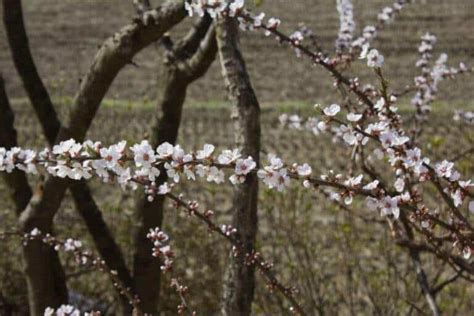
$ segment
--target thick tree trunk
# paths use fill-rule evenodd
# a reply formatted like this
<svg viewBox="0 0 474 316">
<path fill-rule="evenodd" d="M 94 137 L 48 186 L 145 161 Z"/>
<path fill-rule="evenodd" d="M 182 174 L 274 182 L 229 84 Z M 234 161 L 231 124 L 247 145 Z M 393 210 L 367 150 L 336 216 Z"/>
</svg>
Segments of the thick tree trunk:
<svg viewBox="0 0 474 316">
<path fill-rule="evenodd" d="M 167 52 L 166 60 L 159 77 L 158 90 L 158 100 L 155 119 L 151 131 L 151 146 L 156 147 L 165 141 L 175 145 L 181 121 L 182 110 L 188 85 L 205 74 L 215 57 L 217 49 L 213 29 L 208 31 L 211 24 L 210 18 L 206 17 L 194 28 L 184 40 L 177 44 L 175 49 L 171 52 Z M 163 206 L 164 200 L 163 196 L 157 196 L 153 202 L 148 202 L 141 191 L 136 206 L 137 221 L 138 225 L 135 232 L 134 279 L 135 288 L 141 300 L 141 307 L 145 313 L 156 313 L 159 301 L 160 281 L 160 262 L 153 256 L 151 251 L 152 245 L 146 236 L 151 228 L 161 227 L 163 218 Z M 162 174 L 156 184 L 161 184 L 167 179 L 163 169 Z"/>
<path fill-rule="evenodd" d="M 135 288 L 141 301 L 141 306 L 144 312 L 149 313 L 156 313 L 158 309 L 158 304 L 160 285 L 160 263 L 157 258 L 152 256 L 152 245 L 146 236 L 151 228 L 161 227 L 163 216 L 163 205 L 164 201 L 163 196 L 157 196 L 153 202 L 149 202 L 143 198 L 143 192 L 139 192 L 140 196 L 137 202 L 137 213 L 135 240 L 134 267 L 133 272 Z M 160 87 L 159 91 L 160 99 L 158 103 L 163 113 L 160 118 L 157 112 L 156 122 L 159 123 L 152 128 L 151 143 L 154 148 L 164 142 L 175 143 L 177 138 L 181 117 L 182 107 L 185 98 L 187 83 L 180 79 L 175 72 L 166 67 L 160 77 Z M 166 176 L 163 170 L 161 175 L 156 183 L 160 184 L 166 181 Z"/>
<path fill-rule="evenodd" d="M 43 306 L 39 307 L 38 301 L 30 299 L 34 296 L 29 296 L 30 310 L 42 309 L 42 314 L 47 306 L 56 306 L 67 302 L 67 289 L 65 285 L 65 276 L 58 255 L 51 247 L 47 246 L 41 242 L 37 241 L 28 243 L 23 249 L 25 255 L 25 274 L 29 275 L 33 278 L 27 278 L 27 285 L 30 294 L 34 292 L 38 295 L 42 295 Z M 16 134 L 13 124 L 14 120 L 14 116 L 7 98 L 4 87 L 3 80 L 0 78 L 0 140 L 0 146 L 12 147 L 17 145 Z M 28 184 L 25 173 L 17 171 L 10 174 L 6 174 L 4 178 L 11 189 L 16 208 L 17 215 L 21 216 L 22 212 L 31 200 L 32 192 Z M 36 190 L 35 195 L 41 194 L 41 190 Z M 41 267 L 47 267 L 45 270 Z M 34 265 L 35 261 L 38 265 Z"/>
<path fill-rule="evenodd" d="M 233 112 L 235 140 L 236 145 L 241 149 L 243 156 L 252 156 L 258 165 L 260 146 L 260 122 L 259 117 L 260 111 L 259 104 L 251 84 L 239 46 L 238 31 L 238 24 L 234 18 L 224 17 L 218 20 L 216 29 L 219 52 L 222 69 L 228 90 L 229 99 L 233 102 Z M 244 264 L 245 252 L 236 257 L 231 254 L 226 276 L 222 311 L 224 315 L 250 315 L 255 285 L 254 267 Z M 249 174 L 245 182 L 235 188 L 233 200 L 233 225 L 237 230 L 238 236 L 242 242 L 246 252 L 250 253 L 254 249 L 257 231 L 257 215 L 258 181 L 256 174 Z"/>
</svg>

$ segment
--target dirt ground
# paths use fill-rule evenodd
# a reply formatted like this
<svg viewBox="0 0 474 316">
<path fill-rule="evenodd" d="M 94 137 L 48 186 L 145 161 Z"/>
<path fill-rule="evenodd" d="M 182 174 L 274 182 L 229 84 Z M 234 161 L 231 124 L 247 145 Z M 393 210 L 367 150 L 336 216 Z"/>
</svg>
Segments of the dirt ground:
<svg viewBox="0 0 474 316">
<path fill-rule="evenodd" d="M 116 30 L 130 22 L 134 12 L 130 1 L 118 0 L 23 0 L 27 28 L 34 57 L 41 73 L 52 95 L 73 96 L 78 87 L 80 78 L 85 74 L 99 45 Z M 419 0 L 407 7 L 393 25 L 389 26 L 374 44 L 386 57 L 386 72 L 394 87 L 399 88 L 411 82 L 417 70 L 414 66 L 417 55 L 416 51 L 420 36 L 429 30 L 438 37 L 435 53 L 448 52 L 452 66 L 462 60 L 472 67 L 474 54 L 474 0 Z M 300 101 L 311 102 L 330 102 L 331 83 L 323 70 L 318 68 L 310 69 L 307 61 L 297 59 L 289 49 L 280 46 L 271 38 L 266 38 L 261 32 L 243 33 L 242 46 L 258 96 L 263 103 L 292 102 Z M 316 33 L 325 49 L 333 48 L 338 25 L 334 0 L 265 0 L 257 10 L 266 12 L 268 16 L 279 16 L 283 22 L 281 29 L 289 34 L 302 21 Z M 121 72 L 107 95 L 108 99 L 141 100 L 154 100 L 155 88 L 161 53 L 157 43 L 138 55 L 135 60 L 139 67 L 129 66 Z M 216 61 L 206 77 L 191 87 L 189 95 L 191 100 L 221 102 L 225 100 L 225 93 L 221 77 L 219 65 Z M 8 93 L 15 98 L 25 97 L 24 92 L 12 64 L 2 24 L 0 28 L 0 69 L 7 81 Z M 357 29 L 375 22 L 377 12 L 392 0 L 354 0 Z M 474 98 L 473 79 L 461 80 L 443 90 L 443 98 L 457 104 L 470 102 Z M 358 71 L 362 69 L 362 80 L 369 74 L 360 61 L 354 69 Z M 172 30 L 175 36 L 183 31 Z M 158 5 L 160 1 L 154 0 L 153 4 Z"/>
</svg>

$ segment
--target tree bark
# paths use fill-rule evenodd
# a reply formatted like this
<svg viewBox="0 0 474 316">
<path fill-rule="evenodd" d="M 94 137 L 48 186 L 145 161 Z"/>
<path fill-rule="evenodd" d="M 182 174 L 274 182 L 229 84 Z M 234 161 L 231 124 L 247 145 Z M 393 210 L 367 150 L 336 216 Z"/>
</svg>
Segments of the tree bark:
<svg viewBox="0 0 474 316">
<path fill-rule="evenodd" d="M 7 149 L 18 146 L 17 139 L 17 133 L 14 127 L 14 112 L 13 112 L 7 95 L 3 78 L 0 73 L 0 147 L 3 147 Z M 16 170 L 11 173 L 1 173 L 9 189 L 15 205 L 15 210 L 18 217 L 27 205 L 32 195 L 32 191 L 27 179 L 25 173 L 19 170 Z"/>
<path fill-rule="evenodd" d="M 181 120 L 182 110 L 188 85 L 205 73 L 215 58 L 217 49 L 214 32 L 209 17 L 205 17 L 196 26 L 187 37 L 165 53 L 165 64 L 159 77 L 158 90 L 158 99 L 155 119 L 151 131 L 151 144 L 154 148 L 165 141 L 175 145 Z M 137 224 L 135 235 L 134 272 L 134 282 L 137 293 L 141 300 L 141 307 L 145 313 L 157 313 L 158 309 L 160 285 L 160 263 L 151 253 L 152 244 L 146 236 L 151 228 L 161 227 L 163 218 L 163 206 L 164 200 L 163 196 L 158 196 L 150 203 L 144 196 L 141 191 L 136 206 Z M 157 182 L 158 186 L 166 181 L 165 171 L 163 171 Z"/>
<path fill-rule="evenodd" d="M 39 272 L 34 265 L 28 265 L 28 261 L 32 256 L 25 259 L 25 270 L 26 274 L 31 273 L 40 286 L 32 288 L 31 283 L 27 281 L 29 291 L 35 291 L 38 293 L 45 291 L 49 294 L 42 298 L 47 306 L 56 306 L 67 302 L 67 289 L 65 285 L 65 276 L 57 253 L 50 247 L 38 241 L 29 243 L 22 250 L 33 248 L 35 256 L 49 266 L 45 274 L 35 274 Z M 4 83 L 2 78 L 0 78 L 0 145 L 9 148 L 17 146 L 16 132 L 14 128 L 14 115 L 9 103 L 4 87 Z M 12 196 L 15 203 L 17 215 L 21 216 L 22 212 L 30 200 L 33 194 L 24 173 L 19 171 L 16 171 L 10 174 L 5 174 L 4 178 L 12 191 Z M 30 310 L 35 307 L 30 305 Z"/>
<path fill-rule="evenodd" d="M 232 116 L 234 123 L 235 144 L 241 149 L 243 156 L 251 155 L 258 164 L 259 162 L 260 140 L 260 111 L 259 104 L 251 84 L 244 60 L 239 48 L 238 25 L 235 19 L 228 17 L 223 17 L 218 19 L 216 29 L 218 46 L 223 75 L 228 89 L 228 95 L 233 104 Z M 256 173 L 248 174 L 246 182 L 234 188 L 233 205 L 233 225 L 237 230 L 238 236 L 242 243 L 245 253 L 241 253 L 237 256 L 230 255 L 226 276 L 222 311 L 224 315 L 250 315 L 254 293 L 255 283 L 254 267 L 246 265 L 244 261 L 246 253 L 251 253 L 255 245 L 257 230 L 257 217 L 258 181 Z"/>
<path fill-rule="evenodd" d="M 120 70 L 131 61 L 134 55 L 148 45 L 157 40 L 170 28 L 181 21 L 185 16 L 183 1 L 168 1 L 153 12 L 153 17 L 146 26 L 139 20 L 125 27 L 106 41 L 98 52 L 88 73 L 82 81 L 71 112 L 68 126 L 60 128 L 55 142 L 71 138 L 82 141 L 103 98 L 113 80 Z M 56 265 L 45 254 L 44 245 L 32 241 L 23 249 L 26 275 L 29 292 L 29 300 L 32 315 L 43 315 L 45 307 L 58 305 L 54 298 L 62 297 L 56 293 L 64 287 L 54 282 L 54 274 L 49 267 Z M 45 233 L 51 232 L 53 218 L 59 207 L 67 187 L 72 183 L 67 180 L 50 177 L 45 182 L 44 189 L 33 196 L 29 204 L 21 216 L 20 223 L 23 230 L 27 233 L 36 227 Z"/>
</svg>

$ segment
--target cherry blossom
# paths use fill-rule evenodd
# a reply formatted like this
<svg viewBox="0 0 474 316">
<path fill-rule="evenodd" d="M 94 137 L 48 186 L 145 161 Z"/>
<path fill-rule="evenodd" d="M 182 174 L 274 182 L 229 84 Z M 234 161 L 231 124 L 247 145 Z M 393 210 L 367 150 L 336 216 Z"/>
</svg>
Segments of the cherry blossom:
<svg viewBox="0 0 474 316">
<path fill-rule="evenodd" d="M 336 115 L 341 109 L 339 105 L 337 104 L 333 104 L 323 109 L 323 113 L 327 116 L 329 116 L 331 117 Z"/>
<path fill-rule="evenodd" d="M 363 116 L 364 115 L 360 114 L 352 113 L 352 112 L 347 114 L 347 119 L 352 122 L 356 122 L 360 120 Z"/>
<path fill-rule="evenodd" d="M 372 68 L 378 68 L 382 67 L 384 61 L 384 57 L 375 49 L 371 49 L 367 54 L 366 59 L 367 57 L 367 65 Z"/>
<path fill-rule="evenodd" d="M 387 196 L 381 202 L 378 207 L 379 207 L 383 215 L 392 215 L 395 217 L 394 218 L 398 219 L 400 212 L 400 210 L 398 206 L 398 199 L 396 198 L 391 197 Z"/>
<path fill-rule="evenodd" d="M 440 163 L 436 164 L 436 169 L 435 169 L 438 176 L 441 177 L 450 178 L 452 174 L 454 165 L 454 163 L 445 160 Z"/>
<path fill-rule="evenodd" d="M 303 177 L 308 176 L 310 176 L 312 172 L 312 168 L 306 163 L 305 164 L 297 166 L 296 170 L 297 170 L 298 175 Z"/>
<path fill-rule="evenodd" d="M 201 159 L 201 160 L 209 158 L 213 153 L 215 149 L 215 146 L 211 144 L 205 144 L 202 150 L 197 151 L 196 159 Z"/>
<path fill-rule="evenodd" d="M 44 316 L 54 316 L 52 315 L 61 316 L 80 316 L 81 314 L 80 310 L 71 305 L 61 305 L 60 307 L 55 310 L 54 308 L 49 307 L 45 309 Z"/>
<path fill-rule="evenodd" d="M 349 48 L 351 44 L 353 36 L 353 33 L 355 29 L 355 24 L 353 14 L 353 6 L 351 0 L 337 0 L 337 10 L 339 14 L 340 23 L 340 27 L 337 40 L 336 41 L 336 49 L 339 53 Z"/>
<path fill-rule="evenodd" d="M 135 145 L 131 147 L 131 149 L 134 154 L 134 159 L 136 166 L 141 167 L 145 167 L 143 168 L 148 169 L 152 167 L 152 165 L 156 160 L 155 152 L 152 148 L 148 142 L 148 141 L 144 140 L 139 144 L 135 144 Z"/>
</svg>

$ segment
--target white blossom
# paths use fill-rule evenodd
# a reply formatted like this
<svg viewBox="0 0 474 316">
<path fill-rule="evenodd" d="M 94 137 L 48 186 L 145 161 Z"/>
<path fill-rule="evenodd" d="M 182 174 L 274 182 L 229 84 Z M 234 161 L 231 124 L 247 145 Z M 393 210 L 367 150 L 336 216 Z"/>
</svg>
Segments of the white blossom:
<svg viewBox="0 0 474 316">
<path fill-rule="evenodd" d="M 378 68 L 382 67 L 384 61 L 384 57 L 375 49 L 372 49 L 367 55 L 367 65 L 372 68 Z"/>
<path fill-rule="evenodd" d="M 143 140 L 140 144 L 135 144 L 135 145 L 131 147 L 131 149 L 134 154 L 134 160 L 137 167 L 143 167 L 147 169 L 151 168 L 153 163 L 156 161 L 156 157 L 155 152 L 150 145 L 147 140 Z"/>
<path fill-rule="evenodd" d="M 365 190 L 373 190 L 377 188 L 379 184 L 379 180 L 375 180 L 367 184 L 362 188 Z"/>
<path fill-rule="evenodd" d="M 380 206 L 381 210 L 381 211 L 383 215 L 392 215 L 395 217 L 394 218 L 398 219 L 400 212 L 400 210 L 398 206 L 398 200 L 399 199 L 388 196 L 387 196 L 382 199 Z"/>
<path fill-rule="evenodd" d="M 302 177 L 310 176 L 312 172 L 312 168 L 306 163 L 305 164 L 297 166 L 297 168 L 296 169 L 299 176 L 304 176 Z"/>
<path fill-rule="evenodd" d="M 405 181 L 401 178 L 399 178 L 395 181 L 394 186 L 398 193 L 399 192 L 403 192 L 405 185 Z"/>
<path fill-rule="evenodd" d="M 246 175 L 249 173 L 254 169 L 255 169 L 256 165 L 255 161 L 249 156 L 248 158 L 244 159 L 238 159 L 236 162 L 235 171 L 236 175 Z"/>
<path fill-rule="evenodd" d="M 360 120 L 361 119 L 363 115 L 362 114 L 350 113 L 348 114 L 347 115 L 347 119 L 352 122 L 356 122 Z"/>
<path fill-rule="evenodd" d="M 218 157 L 218 162 L 222 164 L 229 164 L 234 162 L 241 157 L 240 151 L 237 149 L 233 149 L 235 150 L 224 150 Z"/>
<path fill-rule="evenodd" d="M 202 150 L 197 151 L 197 156 L 196 154 L 197 159 L 206 159 L 210 157 L 213 153 L 215 149 L 215 146 L 211 144 L 205 144 Z"/>
<path fill-rule="evenodd" d="M 173 155 L 174 151 L 174 146 L 167 142 L 163 143 L 157 147 L 157 153 L 159 158 L 167 158 Z"/>
<path fill-rule="evenodd" d="M 436 173 L 439 177 L 443 177 L 447 178 L 451 177 L 453 170 L 454 164 L 455 163 L 444 160 L 440 163 L 436 164 L 435 168 L 436 172 Z"/>
<path fill-rule="evenodd" d="M 341 110 L 340 106 L 336 104 L 333 104 L 328 107 L 326 107 L 323 111 L 323 113 L 327 116 L 335 116 Z"/>
</svg>

